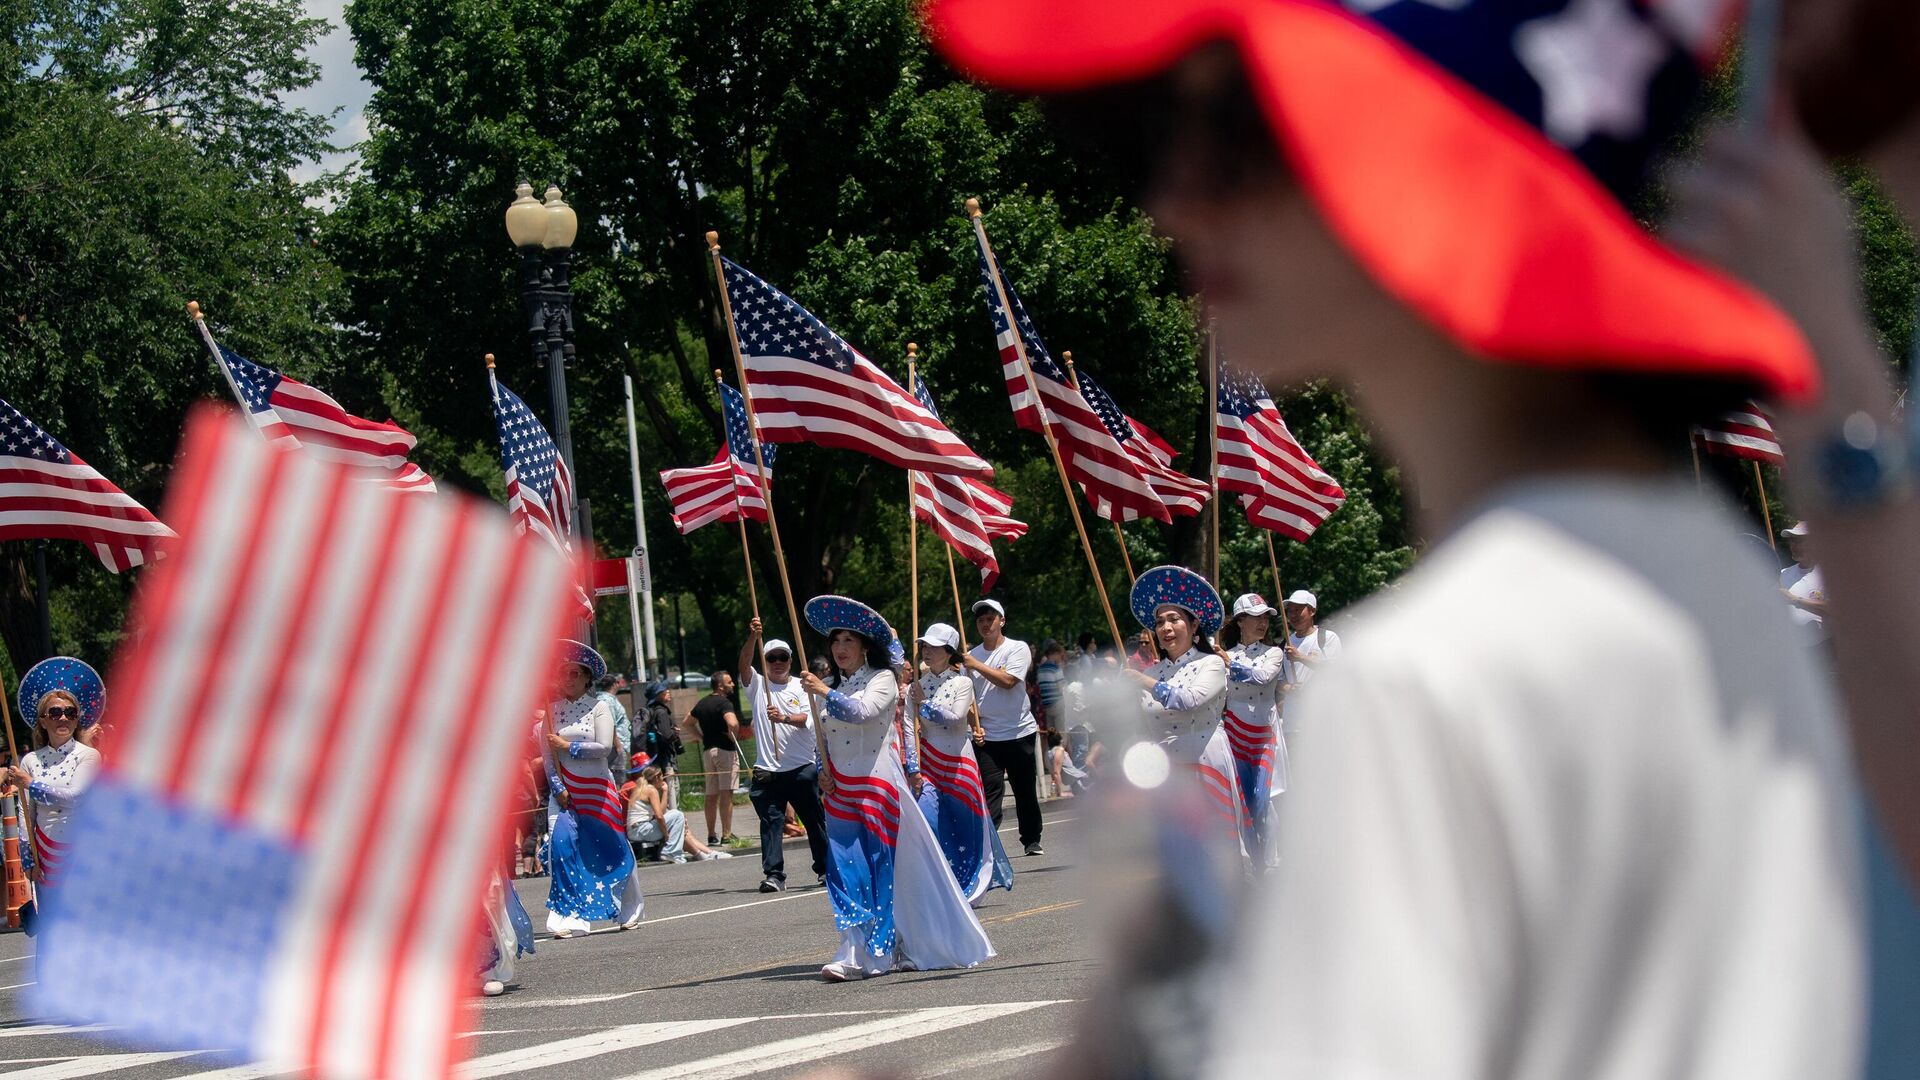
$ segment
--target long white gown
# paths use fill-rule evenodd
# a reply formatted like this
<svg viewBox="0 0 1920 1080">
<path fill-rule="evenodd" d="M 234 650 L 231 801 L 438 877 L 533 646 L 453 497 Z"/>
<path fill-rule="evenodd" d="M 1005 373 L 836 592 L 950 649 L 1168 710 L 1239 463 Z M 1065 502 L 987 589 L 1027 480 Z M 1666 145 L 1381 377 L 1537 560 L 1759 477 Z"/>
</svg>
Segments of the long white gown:
<svg viewBox="0 0 1920 1080">
<path fill-rule="evenodd" d="M 1149 730 L 1158 734 L 1160 743 L 1176 766 L 1185 766 L 1198 779 L 1224 829 L 1231 832 L 1233 847 L 1241 851 L 1241 829 L 1246 820 L 1230 747 L 1221 723 L 1227 699 L 1228 666 L 1218 655 L 1191 647 L 1183 656 L 1172 660 L 1163 659 L 1149 666 L 1144 673 L 1165 688 L 1158 693 L 1142 693 Z"/>
</svg>

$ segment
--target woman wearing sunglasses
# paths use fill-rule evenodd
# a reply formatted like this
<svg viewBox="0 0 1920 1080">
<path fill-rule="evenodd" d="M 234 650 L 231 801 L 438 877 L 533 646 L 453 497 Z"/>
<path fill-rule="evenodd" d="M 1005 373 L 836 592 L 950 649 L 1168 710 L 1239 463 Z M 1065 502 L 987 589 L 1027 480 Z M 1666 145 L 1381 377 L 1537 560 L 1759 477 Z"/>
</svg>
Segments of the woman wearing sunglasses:
<svg viewBox="0 0 1920 1080">
<path fill-rule="evenodd" d="M 75 801 L 96 774 L 102 760 L 99 752 L 75 736 L 98 723 L 104 706 L 104 685 L 99 675 L 86 663 L 70 657 L 53 657 L 36 664 L 22 680 L 18 697 L 20 712 L 34 730 L 35 749 L 7 771 L 8 786 L 26 792 L 32 807 L 33 853 L 38 857 L 30 875 L 37 883 L 57 880 L 67 841 L 69 824 Z"/>
</svg>

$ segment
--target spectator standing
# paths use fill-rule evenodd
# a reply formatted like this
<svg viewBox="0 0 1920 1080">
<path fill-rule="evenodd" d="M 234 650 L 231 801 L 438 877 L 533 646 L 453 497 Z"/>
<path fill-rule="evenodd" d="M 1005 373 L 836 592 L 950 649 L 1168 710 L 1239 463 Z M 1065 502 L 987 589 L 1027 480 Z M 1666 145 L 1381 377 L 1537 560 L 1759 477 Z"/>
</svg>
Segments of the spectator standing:
<svg viewBox="0 0 1920 1080">
<path fill-rule="evenodd" d="M 1075 654 L 1067 665 L 1066 681 L 1084 683 L 1091 680 L 1098 671 L 1100 663 L 1095 635 L 1090 632 L 1083 632 L 1077 637 Z"/>
<path fill-rule="evenodd" d="M 669 804 L 678 805 L 677 759 L 684 749 L 672 711 L 671 688 L 663 681 L 655 681 L 645 689 L 646 709 L 642 748 L 648 760 L 642 764 L 651 764 L 661 768 L 665 776 Z"/>
<path fill-rule="evenodd" d="M 628 713 L 618 700 L 617 691 L 625 686 L 624 677 L 609 672 L 595 681 L 596 692 L 607 704 L 614 718 L 614 727 L 616 754 L 608 760 L 615 785 L 625 784 L 632 744 L 630 721 Z"/>
<path fill-rule="evenodd" d="M 1785 597 L 1793 607 L 1793 621 L 1805 631 L 1809 645 L 1818 645 L 1826 640 L 1824 619 L 1827 603 L 1826 591 L 1821 572 L 1814 562 L 1809 547 L 1809 526 L 1804 520 L 1781 532 L 1787 540 L 1793 563 L 1780 571 L 1780 584 Z"/>
<path fill-rule="evenodd" d="M 704 811 L 708 845 L 737 840 L 732 831 L 733 793 L 738 781 L 738 747 L 739 723 L 736 709 L 731 697 L 734 686 L 733 677 L 723 670 L 712 674 L 710 693 L 694 705 L 689 715 L 689 723 L 697 726 L 697 735 L 702 744 L 702 763 L 705 788 Z"/>
<path fill-rule="evenodd" d="M 1004 797 L 1009 783 L 1013 789 L 1021 842 L 1026 856 L 1042 855 L 1042 820 L 1038 795 L 1038 767 L 1033 738 L 1039 729 L 1030 705 L 1025 682 L 1034 659 L 1029 644 L 1004 636 L 1005 609 L 997 600 L 983 599 L 972 605 L 980 640 L 961 662 L 973 679 L 978 710 L 986 736 L 979 762 L 986 802 L 996 830 L 1002 822 Z"/>
<path fill-rule="evenodd" d="M 749 622 L 749 633 L 738 660 L 743 695 L 751 715 L 756 750 L 748 794 L 760 821 L 762 873 L 761 893 L 784 891 L 786 879 L 783 846 L 789 804 L 803 827 L 809 843 L 814 874 L 824 879 L 828 850 L 825 825 L 817 787 L 819 769 L 815 733 L 805 688 L 792 671 L 794 651 L 785 640 L 769 639 L 762 648 L 763 626 L 758 617 Z M 751 658 L 758 649 L 767 670 L 764 676 L 754 669 Z"/>
<path fill-rule="evenodd" d="M 1041 710 L 1038 720 L 1041 727 L 1054 731 L 1063 730 L 1062 690 L 1067 680 L 1065 649 L 1056 639 L 1046 639 L 1043 643 L 1035 678 Z"/>
</svg>

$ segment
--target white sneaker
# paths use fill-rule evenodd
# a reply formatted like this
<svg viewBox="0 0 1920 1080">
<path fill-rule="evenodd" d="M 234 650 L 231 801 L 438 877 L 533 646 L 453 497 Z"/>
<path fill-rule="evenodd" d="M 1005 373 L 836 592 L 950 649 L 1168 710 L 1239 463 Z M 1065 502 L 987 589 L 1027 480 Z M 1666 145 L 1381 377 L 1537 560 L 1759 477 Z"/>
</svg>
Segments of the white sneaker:
<svg viewBox="0 0 1920 1080">
<path fill-rule="evenodd" d="M 633 930 L 638 928 L 642 922 L 642 918 L 637 916 L 631 921 L 622 924 L 618 927 L 622 931 Z"/>
<path fill-rule="evenodd" d="M 841 962 L 832 962 L 822 967 L 821 972 L 823 979 L 830 982 L 841 982 L 858 981 L 867 977 L 865 970 L 857 966 Z"/>
<path fill-rule="evenodd" d="M 699 857 L 701 861 L 705 861 L 723 859 L 730 859 L 734 857 L 731 853 L 715 850 L 711 850 Z"/>
<path fill-rule="evenodd" d="M 574 937 L 576 932 L 572 930 L 560 930 L 553 933 L 554 939 L 566 939 Z"/>
<path fill-rule="evenodd" d="M 504 993 L 504 983 L 497 980 L 488 980 L 483 985 L 482 989 L 483 995 L 488 997 L 499 996 Z"/>
<path fill-rule="evenodd" d="M 683 864 L 689 861 L 687 856 L 683 854 L 677 855 L 670 860 L 673 864 Z"/>
</svg>

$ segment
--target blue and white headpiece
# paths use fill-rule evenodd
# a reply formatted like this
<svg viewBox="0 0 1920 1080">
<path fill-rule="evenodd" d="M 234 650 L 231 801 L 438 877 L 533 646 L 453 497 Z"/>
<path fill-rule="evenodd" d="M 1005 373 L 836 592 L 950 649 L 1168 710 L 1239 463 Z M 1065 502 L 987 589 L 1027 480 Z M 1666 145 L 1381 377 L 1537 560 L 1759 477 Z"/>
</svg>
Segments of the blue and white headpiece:
<svg viewBox="0 0 1920 1080">
<path fill-rule="evenodd" d="M 836 595 L 823 595 L 809 600 L 805 606 L 805 617 L 812 628 L 829 637 L 834 630 L 844 629 L 855 631 L 884 648 L 892 643 L 893 635 L 885 619 L 869 606 L 849 598 Z"/>
<path fill-rule="evenodd" d="M 587 670 L 590 682 L 597 681 L 606 673 L 606 663 L 598 652 L 584 643 L 570 639 L 562 639 L 559 661 L 579 665 Z"/>
<path fill-rule="evenodd" d="M 92 666 L 76 658 L 60 656 L 42 660 L 27 672 L 20 685 L 17 700 L 20 711 L 29 727 L 37 726 L 39 702 L 49 693 L 62 689 L 74 695 L 80 707 L 79 728 L 87 728 L 98 722 L 104 709 L 104 682 Z"/>
<path fill-rule="evenodd" d="M 1163 606 L 1172 605 L 1192 613 L 1202 631 L 1208 634 L 1216 633 L 1223 624 L 1223 605 L 1218 593 L 1204 577 L 1183 567 L 1164 565 L 1150 569 L 1139 576 L 1130 593 L 1130 608 L 1143 627 L 1154 627 L 1156 611 Z"/>
</svg>

